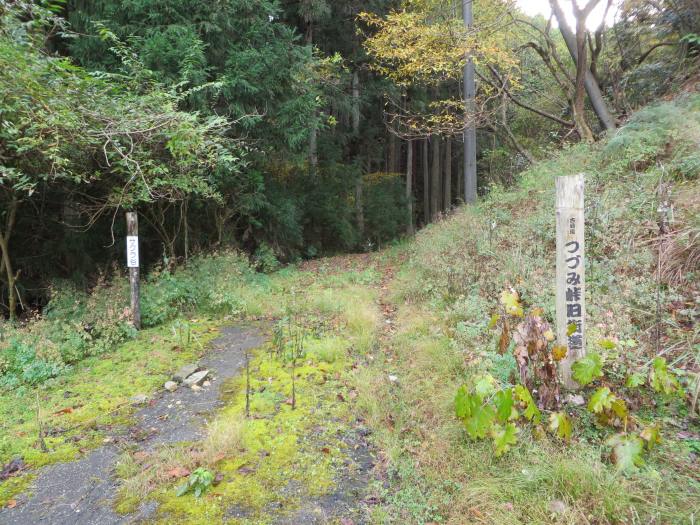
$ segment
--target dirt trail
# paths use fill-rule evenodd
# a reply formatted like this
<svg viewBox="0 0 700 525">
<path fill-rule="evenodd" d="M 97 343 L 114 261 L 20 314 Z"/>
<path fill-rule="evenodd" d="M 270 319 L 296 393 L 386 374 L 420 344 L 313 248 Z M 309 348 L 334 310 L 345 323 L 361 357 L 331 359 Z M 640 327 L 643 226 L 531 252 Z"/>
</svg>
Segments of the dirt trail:
<svg viewBox="0 0 700 525">
<path fill-rule="evenodd" d="M 198 392 L 182 387 L 174 392 L 161 391 L 134 416 L 137 422 L 134 426 L 115 430 L 109 437 L 110 443 L 93 451 L 78 461 L 54 465 L 40 470 L 28 494 L 19 497 L 15 509 L 0 509 L 0 524 L 9 525 L 49 524 L 54 525 L 108 525 L 146 521 L 158 510 L 154 502 L 146 502 L 134 515 L 120 516 L 113 511 L 112 504 L 118 485 L 113 472 L 117 459 L 123 449 L 149 450 L 161 444 L 197 440 L 204 436 L 207 417 L 212 411 L 222 406 L 219 390 L 226 380 L 236 375 L 243 366 L 245 351 L 259 346 L 266 340 L 259 329 L 247 327 L 229 327 L 223 329 L 221 335 L 211 343 L 209 352 L 198 362 L 201 367 L 210 370 L 215 380 L 211 385 Z"/>
</svg>

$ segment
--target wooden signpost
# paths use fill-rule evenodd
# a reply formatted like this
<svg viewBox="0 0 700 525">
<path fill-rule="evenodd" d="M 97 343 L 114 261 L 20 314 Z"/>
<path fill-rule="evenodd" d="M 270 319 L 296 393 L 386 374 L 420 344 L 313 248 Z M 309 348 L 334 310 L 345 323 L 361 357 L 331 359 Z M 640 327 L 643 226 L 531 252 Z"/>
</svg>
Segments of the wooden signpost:
<svg viewBox="0 0 700 525">
<path fill-rule="evenodd" d="M 127 265 L 129 269 L 129 273 L 131 294 L 131 306 L 132 320 L 134 327 L 138 330 L 141 326 L 140 303 L 139 266 L 138 218 L 137 212 L 127 212 L 126 216 L 127 224 L 127 236 L 126 240 L 127 254 Z"/>
<path fill-rule="evenodd" d="M 584 174 L 577 175 L 557 177 L 556 182 L 556 294 L 557 336 L 558 344 L 568 348 L 566 356 L 560 363 L 560 370 L 563 387 L 576 390 L 579 386 L 571 375 L 571 365 L 585 355 L 585 273 L 584 256 L 585 252 L 584 237 Z"/>
</svg>

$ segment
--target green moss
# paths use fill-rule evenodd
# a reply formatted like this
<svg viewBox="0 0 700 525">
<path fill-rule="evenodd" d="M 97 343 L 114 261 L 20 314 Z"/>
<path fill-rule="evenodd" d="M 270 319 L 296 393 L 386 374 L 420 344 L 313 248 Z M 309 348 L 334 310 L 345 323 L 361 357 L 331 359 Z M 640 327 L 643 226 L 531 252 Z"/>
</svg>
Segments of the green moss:
<svg viewBox="0 0 700 525">
<path fill-rule="evenodd" d="M 334 489 L 338 469 L 347 459 L 346 445 L 341 440 L 342 431 L 348 428 L 353 417 L 347 400 L 352 368 L 359 349 L 366 349 L 375 336 L 377 326 L 376 293 L 358 285 L 358 281 L 376 279 L 374 274 L 328 276 L 328 286 L 311 284 L 313 274 L 288 270 L 270 276 L 245 292 L 250 300 L 262 299 L 262 304 L 277 303 L 272 311 L 286 314 L 290 311 L 302 315 L 305 325 L 313 326 L 304 342 L 304 356 L 298 360 L 295 372 L 296 408 L 290 407 L 292 392 L 292 362 L 263 347 L 253 352 L 250 367 L 250 419 L 245 416 L 245 373 L 231 380 L 221 387 L 226 404 L 212 422 L 209 437 L 201 443 L 182 447 L 182 466 L 188 468 L 202 465 L 220 474 L 223 479 L 199 500 L 192 495 L 176 497 L 176 487 L 182 482 L 153 479 L 148 497 L 159 503 L 158 523 L 205 523 L 227 521 L 237 523 L 234 510 L 242 513 L 241 523 L 268 523 L 278 516 L 293 512 L 309 499 L 327 494 Z M 123 512 L 133 510 L 144 494 L 135 492 L 144 486 L 143 474 L 137 474 L 124 484 L 117 509 Z M 236 429 L 235 448 L 218 434 L 224 429 Z M 226 448 L 225 454 L 219 454 L 217 447 Z M 290 294 L 291 289 L 302 291 Z"/>
<path fill-rule="evenodd" d="M 250 519 L 268 522 L 269 515 L 288 512 L 298 508 L 302 498 L 325 494 L 334 487 L 335 467 L 345 458 L 337 433 L 348 410 L 338 399 L 337 392 L 344 388 L 337 380 L 328 378 L 349 370 L 349 361 L 344 351 L 348 344 L 333 336 L 311 340 L 308 346 L 314 350 L 308 353 L 303 365 L 298 367 L 296 383 L 297 403 L 294 411 L 288 401 L 292 393 L 291 364 L 270 357 L 266 349 L 260 349 L 251 362 L 251 419 L 245 419 L 245 381 L 238 377 L 223 389 L 231 392 L 228 406 L 219 414 L 217 421 L 221 423 L 243 422 L 242 435 L 243 450 L 234 456 L 224 458 L 214 466 L 223 476 L 223 481 L 200 500 L 191 496 L 175 497 L 175 484 L 167 484 L 152 495 L 160 503 L 159 512 L 164 522 L 175 519 L 189 523 L 198 523 L 202 520 L 221 520 L 229 508 L 243 508 Z M 317 355 L 333 356 L 331 364 Z"/>
<path fill-rule="evenodd" d="M 198 359 L 208 341 L 217 335 L 220 322 L 208 320 L 190 322 L 193 337 L 189 345 L 183 348 L 172 323 L 140 332 L 136 339 L 121 345 L 112 353 L 84 360 L 70 373 L 39 387 L 0 394 L 0 466 L 15 457 L 21 457 L 29 467 L 36 468 L 55 463 L 76 459 L 83 451 L 91 449 L 102 443 L 104 426 L 127 425 L 134 410 L 129 400 L 136 394 L 151 394 L 159 389 L 172 371 L 181 365 Z M 37 406 L 45 433 L 50 435 L 44 438 L 49 452 L 43 452 L 38 445 Z M 0 483 L 0 491 L 4 490 L 9 481 Z"/>
<path fill-rule="evenodd" d="M 35 476 L 28 474 L 20 476 L 12 477 L 0 484 L 0 508 L 5 507 L 9 501 L 13 499 L 18 495 L 25 492 L 30 485 Z"/>
</svg>

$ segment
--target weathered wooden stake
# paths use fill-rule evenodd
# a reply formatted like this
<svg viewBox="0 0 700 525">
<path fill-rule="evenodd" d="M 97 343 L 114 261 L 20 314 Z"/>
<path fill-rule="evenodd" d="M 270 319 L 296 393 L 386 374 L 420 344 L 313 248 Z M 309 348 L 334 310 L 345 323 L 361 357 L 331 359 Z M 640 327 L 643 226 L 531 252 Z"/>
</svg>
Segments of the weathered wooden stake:
<svg viewBox="0 0 700 525">
<path fill-rule="evenodd" d="M 131 294 L 131 303 L 132 323 L 138 331 L 141 327 L 140 300 L 139 267 L 139 253 L 138 230 L 138 217 L 136 212 L 127 212 L 126 216 L 127 222 L 127 265 L 129 269 L 129 273 Z"/>
<path fill-rule="evenodd" d="M 571 376 L 571 365 L 585 355 L 585 281 L 584 210 L 584 174 L 556 178 L 556 294 L 557 334 L 558 344 L 568 348 L 566 356 L 560 363 L 560 371 L 563 387 L 574 390 L 580 386 Z"/>
</svg>

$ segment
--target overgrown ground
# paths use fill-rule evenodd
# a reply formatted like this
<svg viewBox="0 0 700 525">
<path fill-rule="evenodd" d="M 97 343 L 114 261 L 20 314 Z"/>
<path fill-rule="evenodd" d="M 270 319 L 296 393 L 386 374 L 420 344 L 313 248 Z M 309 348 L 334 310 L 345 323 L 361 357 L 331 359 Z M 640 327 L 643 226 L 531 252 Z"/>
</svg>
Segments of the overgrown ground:
<svg viewBox="0 0 700 525">
<path fill-rule="evenodd" d="M 226 408 L 213 416 L 205 441 L 158 448 L 146 455 L 126 449 L 115 474 L 123 480 L 115 505 L 126 514 L 145 500 L 157 501 L 159 522 L 304 523 L 342 520 L 340 515 L 322 515 L 329 505 L 348 506 L 342 522 L 401 523 L 695 523 L 700 505 L 700 430 L 697 413 L 699 357 L 698 316 L 700 97 L 690 96 L 641 111 L 619 134 L 597 145 L 572 147 L 526 172 L 514 189 L 493 188 L 488 198 L 424 230 L 414 240 L 374 255 L 323 259 L 267 275 L 254 274 L 239 257 L 227 254 L 201 259 L 179 273 L 156 275 L 145 288 L 145 318 L 150 328 L 134 337 L 106 304 L 126 304 L 124 288 L 106 287 L 77 302 L 59 294 L 49 318 L 19 329 L 6 329 L 3 380 L 0 465 L 20 456 L 31 468 L 76 457 L 100 443 L 110 425 L 127 424 L 134 409 L 127 400 L 136 393 L 153 394 L 178 364 L 196 359 L 221 324 L 263 318 L 270 328 L 270 342 L 251 356 L 250 417 L 246 417 L 245 375 L 224 386 Z M 598 389 L 607 388 L 624 402 L 629 414 L 605 426 L 577 402 L 543 411 L 540 425 L 508 418 L 518 432 L 498 458 L 491 438 L 473 440 L 455 413 L 455 395 L 461 386 L 505 393 L 518 383 L 511 338 L 503 342 L 503 321 L 493 324 L 493 314 L 502 312 L 501 292 L 516 293 L 526 315 L 534 311 L 550 323 L 554 317 L 554 176 L 581 171 L 587 173 L 588 310 L 589 350 L 602 356 L 602 372 L 581 393 L 586 404 Z M 368 436 L 378 457 L 371 484 L 342 500 L 331 500 L 352 460 L 355 435 Z M 658 425 L 662 440 L 623 470 L 613 461 L 610 437 L 624 433 L 630 439 Z M 202 498 L 176 495 L 176 489 L 197 466 L 221 476 Z M 11 503 L 31 482 L 31 469 L 0 483 L 0 505 Z M 659 236 L 659 187 L 673 203 L 669 233 Z M 564 441 L 548 428 L 550 414 L 565 414 L 572 425 L 571 437 Z M 659 354 L 670 369 L 667 393 L 648 374 Z M 298 405 L 292 410 L 292 366 Z M 632 376 L 641 378 L 637 387 L 626 381 Z M 295 347 L 303 349 L 298 360 L 292 358 Z M 41 450 L 40 428 L 48 451 Z M 76 322 L 65 325 L 71 311 Z"/>
<path fill-rule="evenodd" d="M 372 512 L 374 522 L 407 523 L 695 523 L 700 505 L 700 433 L 697 410 L 700 363 L 698 265 L 700 138 L 700 99 L 696 96 L 648 108 L 640 113 L 616 136 L 598 145 L 573 147 L 527 171 L 514 190 L 495 189 L 477 208 L 463 208 L 442 223 L 426 228 L 407 249 L 409 257 L 388 291 L 389 302 L 397 306 L 395 332 L 384 344 L 375 365 L 358 373 L 362 412 L 376 431 L 376 441 L 384 457 L 384 477 L 390 481 L 390 489 L 375 488 L 383 503 Z M 586 172 L 587 264 L 589 350 L 603 357 L 603 376 L 581 392 L 587 403 L 596 388 L 608 387 L 625 401 L 632 415 L 626 428 L 600 426 L 584 406 L 563 405 L 574 428 L 568 445 L 547 430 L 547 412 L 541 425 L 518 424 L 517 444 L 498 459 L 491 440 L 471 441 L 455 414 L 455 395 L 462 384 L 471 387 L 485 376 L 496 381 L 489 393 L 518 383 L 512 342 L 500 353 L 501 325 L 492 326 L 492 315 L 501 312 L 500 295 L 506 289 L 518 292 L 526 313 L 540 307 L 544 320 L 554 320 L 554 176 Z M 655 423 L 661 425 L 662 443 L 643 456 L 645 464 L 622 473 L 611 461 L 612 448 L 605 440 L 623 430 L 633 433 Z M 635 373 L 648 373 L 653 358 L 659 354 L 666 359 L 685 388 L 685 395 L 661 395 L 646 383 L 638 388 L 627 388 L 624 381 Z M 659 185 L 667 187 L 673 207 L 672 232 L 660 238 L 657 218 Z M 396 375 L 397 381 L 387 381 L 387 374 Z"/>
</svg>

